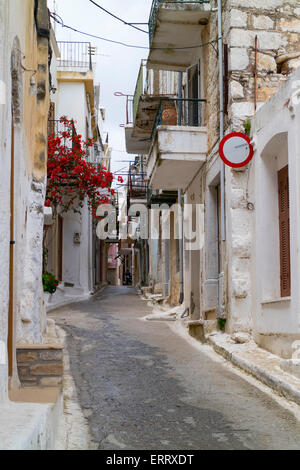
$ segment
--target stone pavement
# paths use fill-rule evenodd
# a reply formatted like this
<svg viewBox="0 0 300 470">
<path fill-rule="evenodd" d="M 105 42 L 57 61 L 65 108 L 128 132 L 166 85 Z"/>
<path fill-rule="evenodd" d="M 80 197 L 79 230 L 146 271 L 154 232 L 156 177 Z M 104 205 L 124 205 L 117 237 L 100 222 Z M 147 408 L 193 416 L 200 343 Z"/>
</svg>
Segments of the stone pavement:
<svg viewBox="0 0 300 470">
<path fill-rule="evenodd" d="M 94 446 L 100 449 L 145 449 L 149 450 L 190 449 L 299 449 L 300 424 L 293 412 L 279 403 L 277 397 L 257 387 L 241 374 L 227 367 L 223 358 L 215 359 L 204 352 L 207 346 L 196 348 L 170 328 L 174 322 L 147 322 L 141 318 L 152 312 L 133 288 L 119 287 L 109 287 L 89 300 L 63 307 L 50 314 L 65 331 L 70 359 L 70 370 L 76 385 L 78 398 L 89 426 Z"/>
</svg>

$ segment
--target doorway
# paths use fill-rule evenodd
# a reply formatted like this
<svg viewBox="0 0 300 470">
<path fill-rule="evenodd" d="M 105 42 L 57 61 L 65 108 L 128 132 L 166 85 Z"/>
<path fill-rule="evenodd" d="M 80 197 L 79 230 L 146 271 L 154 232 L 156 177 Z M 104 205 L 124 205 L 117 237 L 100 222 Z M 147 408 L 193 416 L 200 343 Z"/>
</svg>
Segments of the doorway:
<svg viewBox="0 0 300 470">
<path fill-rule="evenodd" d="M 187 75 L 188 81 L 188 85 L 187 90 L 188 94 L 187 98 L 192 99 L 186 103 L 187 108 L 188 120 L 187 124 L 190 126 L 197 126 L 201 125 L 201 102 L 197 101 L 201 98 L 201 89 L 200 60 L 199 62 L 188 68 Z"/>
<path fill-rule="evenodd" d="M 14 163 L 15 141 L 14 116 L 12 108 L 11 117 L 11 166 L 10 189 L 10 237 L 9 260 L 9 298 L 8 321 L 8 375 L 10 379 L 13 374 L 14 341 L 14 249 L 15 245 L 14 238 L 14 207 L 15 203 L 14 198 Z"/>
</svg>

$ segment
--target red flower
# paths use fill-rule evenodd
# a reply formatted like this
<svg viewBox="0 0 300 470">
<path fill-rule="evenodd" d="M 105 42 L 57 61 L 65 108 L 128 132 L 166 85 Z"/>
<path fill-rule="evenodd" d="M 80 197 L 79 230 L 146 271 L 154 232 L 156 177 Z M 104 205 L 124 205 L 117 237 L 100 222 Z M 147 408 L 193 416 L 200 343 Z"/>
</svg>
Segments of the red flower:
<svg viewBox="0 0 300 470">
<path fill-rule="evenodd" d="M 76 135 L 74 121 L 63 117 L 59 120 L 63 125 L 63 131 L 59 135 L 51 134 L 48 140 L 48 182 L 46 202 L 45 206 L 60 205 L 65 212 L 76 205 L 83 208 L 83 200 L 87 197 L 89 210 L 94 215 L 99 204 L 103 202 L 107 202 L 107 197 L 100 196 L 99 189 L 110 188 L 113 179 L 113 175 L 103 168 L 98 168 L 86 161 L 87 155 L 87 147 L 92 146 L 94 142 L 93 139 L 83 142 L 81 135 Z"/>
</svg>

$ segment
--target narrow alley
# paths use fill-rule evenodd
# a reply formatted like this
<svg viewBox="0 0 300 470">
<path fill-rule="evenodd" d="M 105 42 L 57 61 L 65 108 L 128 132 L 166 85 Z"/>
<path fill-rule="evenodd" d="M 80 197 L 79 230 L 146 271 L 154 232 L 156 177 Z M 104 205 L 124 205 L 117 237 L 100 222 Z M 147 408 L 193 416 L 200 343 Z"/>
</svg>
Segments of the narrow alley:
<svg viewBox="0 0 300 470">
<path fill-rule="evenodd" d="M 80 403 L 88 422 L 94 446 L 102 450 L 179 449 L 221 450 L 230 449 L 297 449 L 299 445 L 300 424 L 291 413 L 279 405 L 275 399 L 257 388 L 239 374 L 231 371 L 220 361 L 215 361 L 178 335 L 170 327 L 169 322 L 148 322 L 142 319 L 150 310 L 145 301 L 140 299 L 135 289 L 126 287 L 108 287 L 88 300 L 60 308 L 51 313 L 56 322 L 67 334 L 67 345 L 70 356 L 71 372 L 74 378 Z"/>
</svg>

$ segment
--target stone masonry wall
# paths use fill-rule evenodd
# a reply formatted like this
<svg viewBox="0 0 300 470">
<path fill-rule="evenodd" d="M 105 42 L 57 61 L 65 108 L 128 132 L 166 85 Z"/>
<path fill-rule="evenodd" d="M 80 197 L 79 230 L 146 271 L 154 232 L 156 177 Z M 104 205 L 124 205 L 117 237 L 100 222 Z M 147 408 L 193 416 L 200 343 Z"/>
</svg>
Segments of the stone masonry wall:
<svg viewBox="0 0 300 470">
<path fill-rule="evenodd" d="M 62 387 L 63 365 L 63 347 L 55 345 L 51 346 L 47 345 L 37 345 L 35 346 L 20 346 L 17 350 L 17 361 L 19 377 L 22 386 L 27 387 Z"/>
<path fill-rule="evenodd" d="M 300 0 L 223 0 L 223 39 L 228 48 L 228 105 L 225 116 L 225 133 L 232 131 L 244 131 L 244 122 L 254 114 L 255 83 L 254 79 L 255 65 L 255 36 L 258 41 L 257 64 L 257 109 L 275 93 L 288 77 L 300 64 Z M 251 282 L 250 275 L 252 263 L 252 234 L 254 206 L 250 204 L 253 200 L 251 190 L 248 186 L 251 165 L 239 172 L 226 167 L 226 246 L 223 251 L 226 276 L 225 285 L 227 328 L 230 332 L 242 330 L 251 332 L 253 328 L 251 306 Z M 207 100 L 205 121 L 208 129 L 208 162 L 204 171 L 203 177 L 218 156 L 219 125 L 218 55 L 216 42 L 214 46 L 210 45 L 203 48 L 204 94 Z M 212 11 L 210 20 L 203 33 L 202 42 L 214 41 L 218 36 L 217 11 L 217 0 L 211 0 Z"/>
<path fill-rule="evenodd" d="M 229 115 L 232 125 L 235 129 L 242 128 L 242 124 L 246 116 L 252 116 L 254 109 L 254 94 L 255 39 L 257 35 L 258 43 L 257 66 L 258 80 L 257 99 L 259 104 L 269 99 L 291 72 L 300 66 L 300 4 L 299 0 L 267 0 L 263 1 L 253 0 L 230 0 L 230 31 L 228 39 L 230 50 L 229 62 L 230 74 L 230 102 Z"/>
</svg>

